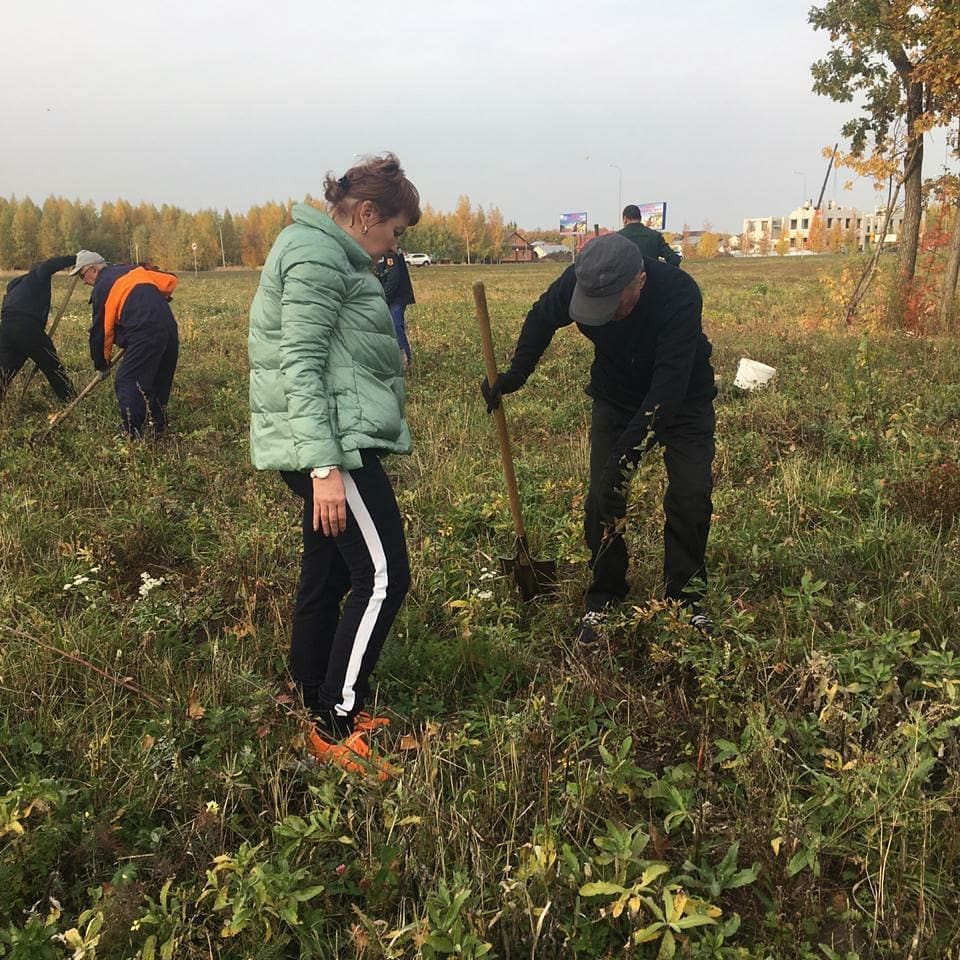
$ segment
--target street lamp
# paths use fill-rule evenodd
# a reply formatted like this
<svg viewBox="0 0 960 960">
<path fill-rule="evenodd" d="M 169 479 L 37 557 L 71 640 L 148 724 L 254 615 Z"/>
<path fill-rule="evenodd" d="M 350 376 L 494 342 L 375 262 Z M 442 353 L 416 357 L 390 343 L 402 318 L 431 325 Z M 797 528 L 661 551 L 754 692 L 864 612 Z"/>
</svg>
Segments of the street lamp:
<svg viewBox="0 0 960 960">
<path fill-rule="evenodd" d="M 794 171 L 794 175 L 801 176 L 803 179 L 803 194 L 801 204 L 801 208 L 807 199 L 807 176 L 805 172 L 798 171 Z"/>
<path fill-rule="evenodd" d="M 621 217 L 622 205 L 622 171 L 620 166 L 615 163 L 610 163 L 609 166 L 616 169 L 618 173 L 618 204 L 616 216 L 614 220 L 614 229 L 616 229 Z"/>
<path fill-rule="evenodd" d="M 217 215 L 217 221 L 220 243 L 223 268 L 226 269 L 225 252 L 222 230 L 222 220 L 218 212 Z"/>
</svg>

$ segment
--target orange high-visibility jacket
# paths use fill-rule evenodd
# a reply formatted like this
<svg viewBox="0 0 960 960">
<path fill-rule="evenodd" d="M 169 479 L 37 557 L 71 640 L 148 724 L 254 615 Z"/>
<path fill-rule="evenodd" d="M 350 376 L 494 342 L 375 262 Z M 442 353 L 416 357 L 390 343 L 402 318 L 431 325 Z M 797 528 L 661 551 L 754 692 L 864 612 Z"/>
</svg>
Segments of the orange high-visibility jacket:
<svg viewBox="0 0 960 960">
<path fill-rule="evenodd" d="M 162 271 L 136 266 L 118 277 L 109 289 L 103 309 L 103 357 L 106 364 L 110 364 L 115 335 L 115 328 L 120 319 L 124 306 L 129 295 L 137 286 L 147 284 L 155 287 L 165 298 L 169 299 L 177 285 L 179 279 L 173 274 Z"/>
</svg>

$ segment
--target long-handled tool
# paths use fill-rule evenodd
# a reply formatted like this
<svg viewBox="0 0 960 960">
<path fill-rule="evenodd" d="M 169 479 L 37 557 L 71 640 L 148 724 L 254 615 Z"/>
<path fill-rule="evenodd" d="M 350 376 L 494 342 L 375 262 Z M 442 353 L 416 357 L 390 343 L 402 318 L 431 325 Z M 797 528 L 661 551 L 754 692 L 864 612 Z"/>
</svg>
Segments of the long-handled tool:
<svg viewBox="0 0 960 960">
<path fill-rule="evenodd" d="M 67 292 L 47 332 L 51 339 L 59 324 L 71 299 L 74 290 L 79 279 L 79 275 L 74 275 L 70 281 Z M 35 364 L 27 375 L 21 391 L 21 401 L 26 394 L 30 384 L 33 378 L 39 369 L 39 365 Z"/>
<path fill-rule="evenodd" d="M 493 413 L 507 488 L 510 508 L 516 539 L 516 557 L 499 559 L 505 573 L 514 577 L 523 600 L 528 601 L 549 590 L 556 583 L 556 564 L 552 561 L 535 560 L 530 556 L 520 504 L 506 420 L 502 403 Z M 480 329 L 488 384 L 493 387 L 498 375 L 484 285 L 480 280 L 473 284 L 473 289 L 477 318 Z"/>
<path fill-rule="evenodd" d="M 31 438 L 31 444 L 36 445 L 41 444 L 55 427 L 70 415 L 83 399 L 91 393 L 106 377 L 97 373 L 68 405 L 50 418 L 46 427 Z M 124 353 L 124 349 L 118 349 L 113 356 L 108 367 L 108 371 L 118 364 Z"/>
</svg>

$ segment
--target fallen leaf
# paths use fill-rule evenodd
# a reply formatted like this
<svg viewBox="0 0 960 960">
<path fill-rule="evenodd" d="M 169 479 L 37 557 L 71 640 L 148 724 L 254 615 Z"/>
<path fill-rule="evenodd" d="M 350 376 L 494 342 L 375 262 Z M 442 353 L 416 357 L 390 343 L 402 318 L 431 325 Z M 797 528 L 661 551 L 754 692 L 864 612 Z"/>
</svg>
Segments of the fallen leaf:
<svg viewBox="0 0 960 960">
<path fill-rule="evenodd" d="M 188 700 L 187 715 L 190 719 L 195 720 L 202 719 L 205 715 L 205 709 L 197 700 L 195 692 L 191 692 Z"/>
<path fill-rule="evenodd" d="M 401 737 L 398 749 L 407 751 L 418 749 L 420 745 L 416 736 L 412 734 L 406 734 Z"/>
</svg>

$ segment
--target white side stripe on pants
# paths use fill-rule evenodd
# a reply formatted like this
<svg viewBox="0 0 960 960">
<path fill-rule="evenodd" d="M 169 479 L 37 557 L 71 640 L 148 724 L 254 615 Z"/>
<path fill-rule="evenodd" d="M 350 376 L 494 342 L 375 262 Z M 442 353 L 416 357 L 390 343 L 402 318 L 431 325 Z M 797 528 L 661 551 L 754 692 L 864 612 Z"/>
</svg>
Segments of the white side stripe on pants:
<svg viewBox="0 0 960 960">
<path fill-rule="evenodd" d="M 335 710 L 338 715 L 346 716 L 353 710 L 356 699 L 355 686 L 361 665 L 386 596 L 388 581 L 387 560 L 378 531 L 354 481 L 346 470 L 342 475 L 347 503 L 356 520 L 373 565 L 373 585 L 371 597 L 359 624 L 345 675 L 341 702 L 336 705 Z"/>
</svg>

